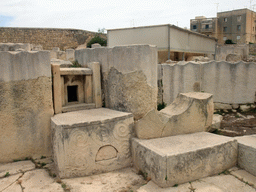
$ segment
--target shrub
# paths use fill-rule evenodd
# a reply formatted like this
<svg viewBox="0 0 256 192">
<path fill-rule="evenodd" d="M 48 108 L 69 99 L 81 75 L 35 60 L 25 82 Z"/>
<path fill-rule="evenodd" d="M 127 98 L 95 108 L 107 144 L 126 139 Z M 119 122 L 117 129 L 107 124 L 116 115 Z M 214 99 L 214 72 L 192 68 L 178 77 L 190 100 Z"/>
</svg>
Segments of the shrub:
<svg viewBox="0 0 256 192">
<path fill-rule="evenodd" d="M 90 40 L 87 44 L 87 47 L 90 48 L 91 48 L 91 45 L 97 43 L 98 43 L 102 46 L 107 46 L 107 40 L 99 36 L 101 35 L 98 34 Z"/>
</svg>

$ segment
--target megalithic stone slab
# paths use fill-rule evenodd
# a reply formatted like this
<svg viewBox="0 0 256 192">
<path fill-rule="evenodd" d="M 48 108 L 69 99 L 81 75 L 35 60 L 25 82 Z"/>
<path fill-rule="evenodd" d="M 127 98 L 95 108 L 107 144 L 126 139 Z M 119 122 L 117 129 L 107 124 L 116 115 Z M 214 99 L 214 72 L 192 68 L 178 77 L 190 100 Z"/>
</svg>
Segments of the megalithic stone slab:
<svg viewBox="0 0 256 192">
<path fill-rule="evenodd" d="M 58 173 L 61 178 L 66 178 L 84 176 L 102 173 L 111 171 L 130 166 L 131 164 L 130 139 L 132 132 L 134 122 L 132 113 L 126 113 L 103 108 L 98 109 L 82 110 L 73 112 L 58 114 L 51 118 L 51 122 L 53 133 L 53 141 L 54 161 L 57 167 Z"/>
<path fill-rule="evenodd" d="M 244 169 L 255 176 L 256 176 L 256 135 L 252 135 L 250 136 L 236 137 L 236 138 L 238 142 L 238 166 Z"/>
<path fill-rule="evenodd" d="M 164 137 L 191 133 L 208 131 L 212 123 L 214 107 L 213 102 L 212 94 L 206 93 L 194 92 L 189 93 L 180 93 L 171 105 L 168 106 L 164 109 L 159 112 L 155 110 L 152 110 L 146 114 L 143 118 L 137 121 L 135 125 L 135 130 L 138 138 L 143 139 L 147 139 Z"/>
<path fill-rule="evenodd" d="M 213 134 L 205 132 L 199 132 L 201 133 L 196 133 L 153 139 L 145 140 L 134 138 L 132 140 L 132 154 L 135 167 L 151 178 L 156 184 L 162 187 L 169 187 L 176 184 L 180 184 L 216 174 L 221 172 L 236 165 L 237 161 L 237 141 L 233 138 Z"/>
</svg>

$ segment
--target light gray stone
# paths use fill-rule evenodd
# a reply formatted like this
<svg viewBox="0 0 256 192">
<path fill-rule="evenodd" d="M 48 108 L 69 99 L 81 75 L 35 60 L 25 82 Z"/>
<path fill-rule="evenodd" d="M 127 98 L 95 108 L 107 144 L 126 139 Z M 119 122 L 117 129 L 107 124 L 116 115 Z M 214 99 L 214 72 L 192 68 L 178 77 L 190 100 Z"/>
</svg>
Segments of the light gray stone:
<svg viewBox="0 0 256 192">
<path fill-rule="evenodd" d="M 250 111 L 251 108 L 250 105 L 240 105 L 240 110 L 244 112 Z"/>
<path fill-rule="evenodd" d="M 25 192 L 63 192 L 63 187 L 62 189 L 61 184 L 55 182 L 53 178 L 49 176 L 49 173 L 44 169 L 38 169 L 36 170 L 27 172 L 22 176 L 21 181 L 22 179 L 21 185 L 24 189 L 22 190 Z"/>
<path fill-rule="evenodd" d="M 16 162 L 4 164 L 0 164 L 0 177 L 4 177 L 7 172 L 11 175 L 19 173 L 21 173 L 31 170 L 35 169 L 35 164 L 30 161 L 18 161 L 20 162 Z"/>
<path fill-rule="evenodd" d="M 18 174 L 11 176 L 3 178 L 0 178 L 0 190 L 1 192 L 8 188 L 10 186 L 18 180 L 22 175 L 20 172 L 19 174 Z"/>
<path fill-rule="evenodd" d="M 17 51 L 19 49 L 23 49 L 25 51 L 31 51 L 32 44 L 31 46 L 31 44 L 17 43 L 0 43 L 0 51 Z"/>
<path fill-rule="evenodd" d="M 146 139 L 164 137 L 174 135 L 185 134 L 199 132 L 204 131 L 208 131 L 212 125 L 213 111 L 213 100 L 211 94 L 194 92 L 192 93 L 180 93 L 173 103 L 165 108 L 159 112 L 155 110 L 153 110 L 146 114 L 142 119 L 138 120 L 135 124 L 135 131 L 138 138 L 142 139 Z"/>
<path fill-rule="evenodd" d="M 67 49 L 65 50 L 66 54 L 66 60 L 73 61 L 75 60 L 75 50 L 73 49 Z"/>
<path fill-rule="evenodd" d="M 100 48 L 102 46 L 98 43 L 95 43 L 91 45 L 91 48 Z"/>
<path fill-rule="evenodd" d="M 214 102 L 214 109 L 219 110 L 231 110 L 232 108 L 233 107 L 229 104 L 221 103 Z"/>
<path fill-rule="evenodd" d="M 237 161 L 237 143 L 235 139 L 204 132 L 191 134 L 174 136 L 170 137 L 146 140 L 142 140 L 134 138 L 132 140 L 132 149 L 133 161 L 136 168 L 147 174 L 158 185 L 162 187 L 166 187 L 191 181 L 219 173 L 236 165 Z"/>
<path fill-rule="evenodd" d="M 239 179 L 244 182 L 250 184 L 248 185 L 254 186 L 255 189 L 256 187 L 256 177 L 253 175 L 252 175 L 246 171 L 244 170 L 234 170 L 236 171 L 232 171 L 231 174 Z"/>
<path fill-rule="evenodd" d="M 85 177 L 73 178 L 67 179 L 63 179 L 63 183 L 64 182 L 69 186 L 70 186 L 72 192 L 122 192 L 128 191 L 126 192 L 138 191 L 135 189 L 138 189 L 141 185 L 146 183 L 146 182 L 143 178 L 143 177 L 137 174 L 134 169 L 130 168 L 126 168 L 124 169 L 123 169 L 107 173 L 96 175 Z"/>
<path fill-rule="evenodd" d="M 250 136 L 236 137 L 236 138 L 238 142 L 238 166 L 244 169 L 255 176 L 256 176 L 256 160 L 255 162 L 256 156 L 256 135 L 252 135 L 254 136 Z"/>
<path fill-rule="evenodd" d="M 19 184 L 16 182 L 14 182 L 14 183 L 3 191 L 1 192 L 23 192 L 21 187 L 20 184 Z"/>
<path fill-rule="evenodd" d="M 53 139 L 54 161 L 55 162 L 61 178 L 65 178 L 90 175 L 114 170 L 130 166 L 131 162 L 130 144 L 129 140 L 132 134 L 133 128 L 133 119 L 132 114 L 112 110 L 104 108 L 85 110 L 55 115 L 52 119 Z"/>
<path fill-rule="evenodd" d="M 50 77 L 51 77 L 51 73 L 50 56 L 48 51 L 42 51 L 34 52 L 30 51 L 32 52 L 0 52 L 0 64 L 1 68 L 0 73 L 0 82 L 2 81 L 6 82 L 23 80 L 36 79 L 41 76 Z"/>
<path fill-rule="evenodd" d="M 246 184 L 234 177 L 230 175 L 218 175 L 220 176 L 209 177 L 202 179 L 199 180 L 194 182 L 182 184 L 175 187 L 162 188 L 158 186 L 153 182 L 151 181 L 147 184 L 139 188 L 137 192 L 194 192 L 192 191 L 199 192 L 255 192 L 254 188 Z"/>
<path fill-rule="evenodd" d="M 103 92 L 106 107 L 120 111 L 131 112 L 136 120 L 141 118 L 148 112 L 153 109 L 156 109 L 157 103 L 157 94 L 158 90 L 157 83 L 157 49 L 155 46 L 145 45 L 132 45 L 130 46 L 119 46 L 112 48 L 100 48 L 77 50 L 75 52 L 75 57 L 82 66 L 91 68 L 90 63 L 93 62 L 99 62 L 101 66 L 101 70 L 103 79 Z"/>
<path fill-rule="evenodd" d="M 67 68 L 72 66 L 72 63 L 70 61 L 66 61 L 54 58 L 52 59 L 51 60 L 51 64 L 59 64 L 60 66 L 60 68 Z"/>
<path fill-rule="evenodd" d="M 223 120 L 223 116 L 218 114 L 214 114 L 213 117 L 212 125 L 211 126 L 211 130 L 209 131 L 214 131 L 216 129 L 220 129 L 221 121 Z"/>
<path fill-rule="evenodd" d="M 238 109 L 239 108 L 239 104 L 232 104 L 232 108 L 234 109 Z"/>
</svg>

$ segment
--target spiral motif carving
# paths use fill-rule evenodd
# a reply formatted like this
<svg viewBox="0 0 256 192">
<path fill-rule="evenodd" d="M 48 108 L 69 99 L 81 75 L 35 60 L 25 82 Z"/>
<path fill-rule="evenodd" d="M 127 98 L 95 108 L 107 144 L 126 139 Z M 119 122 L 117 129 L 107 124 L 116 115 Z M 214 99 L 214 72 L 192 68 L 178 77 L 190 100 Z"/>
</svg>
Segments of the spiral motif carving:
<svg viewBox="0 0 256 192">
<path fill-rule="evenodd" d="M 114 128 L 113 134 L 115 138 L 115 139 L 120 140 L 120 139 L 122 140 L 126 140 L 130 138 L 128 138 L 129 134 L 129 127 L 124 123 L 117 123 Z"/>
<path fill-rule="evenodd" d="M 85 147 L 87 142 L 88 138 L 87 134 L 83 131 L 76 129 L 72 131 L 71 134 L 70 144 L 73 146 L 80 147 Z"/>
</svg>

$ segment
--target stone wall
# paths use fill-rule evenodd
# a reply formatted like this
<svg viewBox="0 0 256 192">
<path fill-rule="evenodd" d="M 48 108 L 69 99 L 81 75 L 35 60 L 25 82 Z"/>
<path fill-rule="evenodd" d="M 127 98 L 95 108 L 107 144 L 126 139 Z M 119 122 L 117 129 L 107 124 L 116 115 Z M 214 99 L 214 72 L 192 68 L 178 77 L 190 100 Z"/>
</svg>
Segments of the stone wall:
<svg viewBox="0 0 256 192">
<path fill-rule="evenodd" d="M 204 92 L 213 94 L 213 98 L 214 102 L 236 104 L 255 103 L 256 81 L 256 63 L 250 62 L 245 62 L 241 61 L 236 63 L 230 63 L 223 61 L 222 62 L 216 61 L 212 61 L 207 63 L 191 62 L 180 62 L 176 64 L 164 64 L 160 65 L 159 70 L 162 70 L 162 73 L 159 73 L 158 81 L 162 81 L 163 97 L 163 102 L 167 104 L 172 103 L 179 93 L 194 92 L 192 91 L 200 92 Z"/>
<path fill-rule="evenodd" d="M 51 155 L 51 142 L 50 119 L 53 114 L 52 93 L 50 58 L 50 53 L 47 51 L 41 51 L 39 52 L 0 52 L 0 134 L 0 162 L 9 162 L 18 159 L 24 159 L 27 157 L 43 156 Z"/>
<path fill-rule="evenodd" d="M 237 44 L 239 45 L 233 44 L 235 45 L 218 45 L 216 51 L 216 60 L 219 61 L 228 61 L 227 58 L 228 55 L 236 55 L 240 57 L 239 61 L 240 60 L 246 60 L 249 54 L 249 46 L 246 44 Z"/>
<path fill-rule="evenodd" d="M 104 102 L 106 107 L 117 110 L 127 112 L 132 112 L 136 120 L 140 118 L 149 111 L 157 106 L 157 50 L 156 46 L 142 45 L 133 45 L 131 46 L 119 46 L 112 48 L 99 48 L 76 50 L 75 53 L 75 57 L 82 66 L 89 67 L 91 62 L 99 62 L 101 66 L 102 76 L 102 84 L 104 96 Z"/>
<path fill-rule="evenodd" d="M 62 51 L 63 50 L 71 48 L 75 48 L 82 44 L 86 43 L 91 40 L 90 39 L 94 37 L 96 33 L 94 32 L 87 31 L 83 30 L 71 29 L 44 28 L 12 28 L 0 27 L 0 42 L 5 43 L 28 43 L 38 45 L 42 45 L 44 50 L 50 50 L 54 47 L 60 47 Z"/>
</svg>

